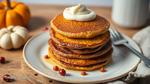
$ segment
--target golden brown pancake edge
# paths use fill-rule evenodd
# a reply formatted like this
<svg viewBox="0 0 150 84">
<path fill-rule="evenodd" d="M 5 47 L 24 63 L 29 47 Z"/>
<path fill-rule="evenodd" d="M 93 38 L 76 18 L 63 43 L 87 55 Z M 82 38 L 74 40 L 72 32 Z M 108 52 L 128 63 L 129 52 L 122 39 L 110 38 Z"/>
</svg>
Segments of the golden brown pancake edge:
<svg viewBox="0 0 150 84">
<path fill-rule="evenodd" d="M 102 67 L 103 67 L 108 64 L 112 61 L 112 59 L 106 60 L 104 63 L 98 64 L 91 66 L 86 67 L 74 66 L 67 64 L 57 60 L 53 55 L 51 51 L 50 52 L 49 50 L 48 55 L 50 58 L 49 60 L 51 60 L 55 62 L 57 64 L 67 69 L 77 70 L 82 71 L 91 71 L 99 69 Z"/>
<path fill-rule="evenodd" d="M 57 53 L 57 54 L 67 58 L 71 58 L 80 59 L 89 59 L 99 57 L 111 50 L 112 50 L 111 42 L 109 45 L 105 45 L 103 48 L 98 51 L 94 53 L 86 54 L 81 54 L 83 55 L 79 54 L 76 54 L 68 51 L 68 53 L 66 49 L 66 51 L 62 51 L 57 48 L 60 48 L 62 46 L 55 46 L 55 45 L 52 41 L 52 39 L 50 43 L 49 42 L 50 48 L 55 52 L 53 53 Z"/>
<path fill-rule="evenodd" d="M 78 49 L 91 48 L 95 48 L 99 46 L 102 46 L 110 40 L 110 34 L 111 33 L 107 32 L 102 35 L 100 35 L 96 37 L 89 39 L 74 39 L 68 38 L 64 36 L 62 36 L 62 35 L 57 33 L 53 30 L 51 28 L 51 32 L 50 32 L 52 40 L 56 43 L 62 46 L 67 47 L 73 49 Z"/>
</svg>

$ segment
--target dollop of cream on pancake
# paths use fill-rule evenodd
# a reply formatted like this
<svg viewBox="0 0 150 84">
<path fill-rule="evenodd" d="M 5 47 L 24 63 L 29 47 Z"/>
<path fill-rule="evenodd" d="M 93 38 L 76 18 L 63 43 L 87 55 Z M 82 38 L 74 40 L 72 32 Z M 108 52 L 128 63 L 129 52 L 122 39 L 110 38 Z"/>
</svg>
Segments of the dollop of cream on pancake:
<svg viewBox="0 0 150 84">
<path fill-rule="evenodd" d="M 79 4 L 79 5 L 74 6 L 70 7 L 64 9 L 63 16 L 65 19 L 70 20 L 83 21 L 90 21 L 95 19 L 96 17 L 96 13 L 93 11 L 89 9 L 84 5 Z"/>
</svg>

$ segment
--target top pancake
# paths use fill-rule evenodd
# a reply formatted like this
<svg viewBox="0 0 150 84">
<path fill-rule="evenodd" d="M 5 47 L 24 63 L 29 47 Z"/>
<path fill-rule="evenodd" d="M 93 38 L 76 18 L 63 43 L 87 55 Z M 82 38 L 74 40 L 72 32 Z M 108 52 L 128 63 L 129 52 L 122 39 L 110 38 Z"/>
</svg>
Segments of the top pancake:
<svg viewBox="0 0 150 84">
<path fill-rule="evenodd" d="M 51 27 L 57 32 L 67 37 L 72 38 L 92 38 L 101 34 L 106 33 L 104 32 L 108 31 L 110 25 L 109 23 L 106 19 L 102 17 L 97 15 L 95 19 L 91 21 L 82 21 L 66 20 L 63 16 L 63 14 L 61 14 L 57 16 L 51 21 Z"/>
</svg>

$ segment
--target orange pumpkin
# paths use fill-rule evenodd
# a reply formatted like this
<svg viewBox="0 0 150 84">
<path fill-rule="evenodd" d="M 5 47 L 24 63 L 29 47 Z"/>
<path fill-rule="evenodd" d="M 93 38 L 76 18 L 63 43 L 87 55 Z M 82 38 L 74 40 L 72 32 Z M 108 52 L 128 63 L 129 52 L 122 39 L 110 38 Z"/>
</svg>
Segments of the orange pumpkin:
<svg viewBox="0 0 150 84">
<path fill-rule="evenodd" d="M 28 7 L 24 4 L 20 2 L 11 2 L 8 0 L 6 1 L 0 2 L 0 28 L 7 27 L 11 25 L 18 26 L 16 25 L 26 26 L 28 25 L 30 18 L 30 12 Z"/>
</svg>

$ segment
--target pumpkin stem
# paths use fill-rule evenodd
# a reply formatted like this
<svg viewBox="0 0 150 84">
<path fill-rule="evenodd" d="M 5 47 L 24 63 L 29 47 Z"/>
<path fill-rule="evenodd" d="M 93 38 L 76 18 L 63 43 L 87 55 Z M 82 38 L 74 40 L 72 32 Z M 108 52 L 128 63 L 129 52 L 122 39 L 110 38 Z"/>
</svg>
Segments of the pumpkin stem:
<svg viewBox="0 0 150 84">
<path fill-rule="evenodd" d="M 7 5 L 7 9 L 11 9 L 11 4 L 10 0 L 6 0 Z"/>
</svg>

